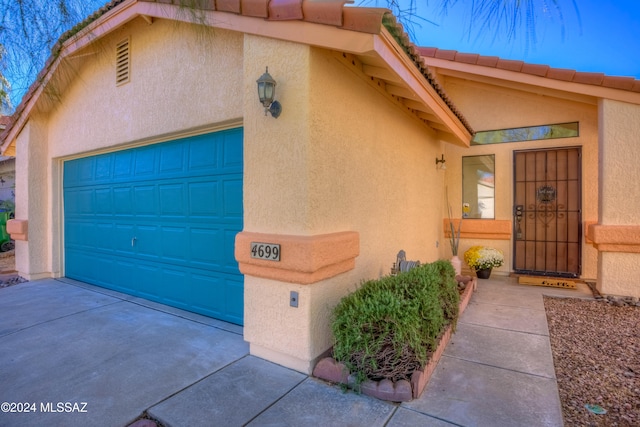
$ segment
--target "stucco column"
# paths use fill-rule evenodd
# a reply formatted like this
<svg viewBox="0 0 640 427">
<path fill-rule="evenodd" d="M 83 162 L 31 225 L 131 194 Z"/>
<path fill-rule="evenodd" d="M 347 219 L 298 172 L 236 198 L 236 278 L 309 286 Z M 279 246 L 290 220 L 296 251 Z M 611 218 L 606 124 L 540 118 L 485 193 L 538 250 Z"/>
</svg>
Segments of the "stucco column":
<svg viewBox="0 0 640 427">
<path fill-rule="evenodd" d="M 589 227 L 588 234 L 598 250 L 598 288 L 603 294 L 634 296 L 640 297 L 640 286 L 637 281 L 640 276 L 640 192 L 637 178 L 640 161 L 639 137 L 640 133 L 640 106 L 612 100 L 600 100 L 598 108 L 599 112 L 599 222 Z"/>
<path fill-rule="evenodd" d="M 266 38 L 244 35 L 244 234 L 269 233 L 268 243 L 283 244 L 282 262 L 271 262 L 276 266 L 289 263 L 285 242 L 279 241 L 278 236 L 309 236 L 309 128 L 309 64 L 310 47 Z M 250 344 L 250 353 L 300 371 L 309 372 L 313 352 L 309 310 L 311 306 L 310 285 L 279 279 L 277 275 L 270 279 L 252 270 L 245 270 L 245 284 L 244 337 Z M 265 67 L 276 81 L 275 97 L 283 106 L 282 114 L 277 118 L 266 115 L 258 99 L 256 80 L 265 72 Z M 249 257 L 248 249 L 236 241 L 236 258 Z M 291 292 L 297 292 L 299 302 L 297 308 L 290 305 Z M 301 258 L 301 254 L 295 253 L 294 258 Z"/>
<path fill-rule="evenodd" d="M 28 221 L 28 227 L 27 240 L 16 240 L 16 268 L 21 277 L 31 280 L 51 276 L 49 245 L 49 223 L 47 215 L 51 212 L 49 192 L 50 188 L 48 153 L 46 121 L 34 116 L 25 127 L 16 143 L 16 204 L 15 219 Z"/>
</svg>

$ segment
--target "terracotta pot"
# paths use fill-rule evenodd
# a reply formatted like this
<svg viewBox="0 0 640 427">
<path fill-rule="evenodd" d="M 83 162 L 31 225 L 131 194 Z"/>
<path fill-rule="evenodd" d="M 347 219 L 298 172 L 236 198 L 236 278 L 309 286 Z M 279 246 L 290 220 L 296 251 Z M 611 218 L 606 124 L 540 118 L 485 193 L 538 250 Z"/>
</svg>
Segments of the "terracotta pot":
<svg viewBox="0 0 640 427">
<path fill-rule="evenodd" d="M 479 279 L 488 279 L 490 276 L 492 269 L 490 268 L 486 268 L 488 269 L 478 269 L 476 270 L 476 274 Z"/>
<path fill-rule="evenodd" d="M 450 261 L 455 271 L 456 275 L 460 275 L 461 273 L 462 263 L 461 259 L 457 256 L 453 256 Z"/>
</svg>

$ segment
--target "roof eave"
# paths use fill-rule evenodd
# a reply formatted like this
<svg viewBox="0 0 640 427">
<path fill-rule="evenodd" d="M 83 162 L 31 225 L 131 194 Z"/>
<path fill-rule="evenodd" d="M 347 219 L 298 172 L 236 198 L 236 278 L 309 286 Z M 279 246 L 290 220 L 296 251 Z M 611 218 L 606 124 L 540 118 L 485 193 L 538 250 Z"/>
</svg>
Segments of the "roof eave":
<svg viewBox="0 0 640 427">
<path fill-rule="evenodd" d="M 411 102 L 421 104 L 418 108 L 404 107 L 435 130 L 453 134 L 457 144 L 468 146 L 471 139 L 471 131 L 460 119 L 460 113 L 451 110 L 451 102 L 436 89 L 428 77 L 409 56 L 382 24 L 382 16 L 389 12 L 385 9 L 373 8 L 345 8 L 343 27 L 300 20 L 268 20 L 224 11 L 206 10 L 198 17 L 202 20 L 196 23 L 189 13 L 176 13 L 177 5 L 140 0 L 126 0 L 120 3 L 112 2 L 116 6 L 106 11 L 65 41 L 45 66 L 38 79 L 31 87 L 4 135 L 4 140 L 0 148 L 2 154 L 15 155 L 15 141 L 63 59 L 72 56 L 92 43 L 132 20 L 141 17 L 151 24 L 154 19 L 170 19 L 187 23 L 208 25 L 218 28 L 300 43 L 364 57 L 373 55 L 379 57 L 400 79 L 404 89 L 411 92 L 409 96 Z M 350 19 L 358 14 L 367 14 L 368 20 Z M 360 24 L 366 24 L 364 28 L 349 27 L 352 23 Z M 309 31 L 309 25 L 313 25 L 313 31 Z M 433 115 L 436 120 L 430 120 Z"/>
<path fill-rule="evenodd" d="M 539 90 L 570 94 L 570 98 L 584 103 L 596 104 L 598 99 L 609 99 L 636 104 L 640 104 L 640 93 L 627 90 L 589 84 L 532 74 L 525 72 L 455 61 L 447 59 L 424 56 L 425 62 L 431 67 L 437 70 L 440 75 L 456 77 L 491 84 L 499 82 L 504 86 L 515 87 L 521 85 Z"/>
<path fill-rule="evenodd" d="M 60 46 L 57 54 L 49 59 L 40 73 L 25 95 L 16 112 L 13 116 L 8 131 L 3 131 L 3 140 L 0 150 L 1 155 L 15 156 L 15 140 L 21 131 L 47 85 L 60 64 L 62 59 L 68 57 L 127 22 L 139 16 L 132 8 L 137 4 L 137 0 L 126 0 L 117 7 L 107 11 L 94 21 L 88 24 L 76 34 L 70 37 Z M 53 49 L 58 49 L 57 44 Z"/>
<path fill-rule="evenodd" d="M 384 29 L 376 40 L 381 42 L 376 43 L 376 51 L 395 72 L 414 95 L 404 104 L 411 105 L 416 101 L 427 107 L 436 117 L 432 123 L 437 130 L 447 130 L 455 136 L 457 145 L 468 147 L 473 136 L 468 126 L 462 122 L 449 103 L 445 102 L 446 95 L 441 88 L 439 93 L 426 76 L 406 54 L 388 31 Z"/>
</svg>

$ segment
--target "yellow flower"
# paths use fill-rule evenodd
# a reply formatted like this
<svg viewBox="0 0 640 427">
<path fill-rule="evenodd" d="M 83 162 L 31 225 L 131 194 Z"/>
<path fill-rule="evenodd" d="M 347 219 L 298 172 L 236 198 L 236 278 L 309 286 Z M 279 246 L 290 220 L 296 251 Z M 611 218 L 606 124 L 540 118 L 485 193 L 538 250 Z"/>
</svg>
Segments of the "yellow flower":
<svg viewBox="0 0 640 427">
<path fill-rule="evenodd" d="M 500 250 L 493 248 L 481 246 L 473 246 L 464 253 L 464 260 L 472 269 L 477 270 L 499 267 L 503 264 L 504 260 L 503 254 Z"/>
</svg>

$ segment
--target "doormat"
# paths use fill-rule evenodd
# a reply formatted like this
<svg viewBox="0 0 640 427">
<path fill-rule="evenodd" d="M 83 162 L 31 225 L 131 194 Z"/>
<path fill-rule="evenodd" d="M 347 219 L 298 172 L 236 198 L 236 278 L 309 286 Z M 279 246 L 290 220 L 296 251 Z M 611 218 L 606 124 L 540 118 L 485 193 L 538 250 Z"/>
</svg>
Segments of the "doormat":
<svg viewBox="0 0 640 427">
<path fill-rule="evenodd" d="M 552 287 L 568 289 L 577 289 L 576 282 L 560 278 L 559 278 L 520 276 L 518 279 L 518 283 L 527 285 L 542 286 Z"/>
</svg>

